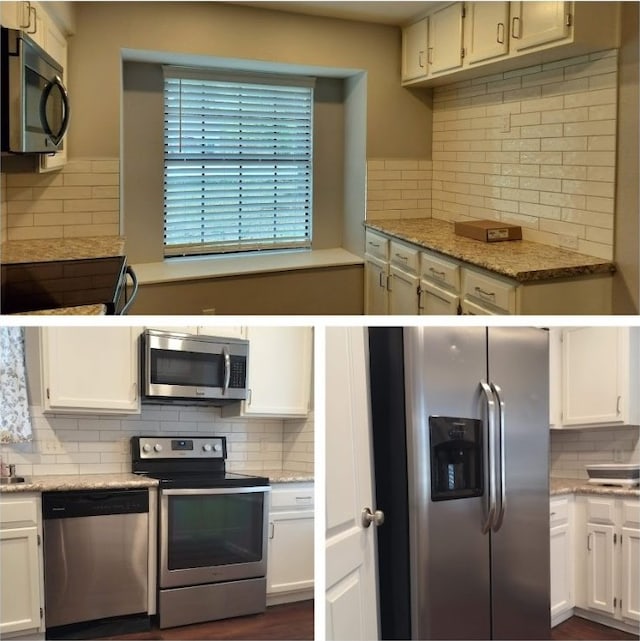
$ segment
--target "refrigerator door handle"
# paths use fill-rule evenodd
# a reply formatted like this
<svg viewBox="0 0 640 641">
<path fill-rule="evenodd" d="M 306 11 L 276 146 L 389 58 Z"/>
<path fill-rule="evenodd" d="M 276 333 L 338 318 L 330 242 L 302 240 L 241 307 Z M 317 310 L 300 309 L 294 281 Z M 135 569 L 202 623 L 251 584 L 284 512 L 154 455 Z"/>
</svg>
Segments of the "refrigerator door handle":
<svg viewBox="0 0 640 641">
<path fill-rule="evenodd" d="M 490 383 L 491 390 L 493 391 L 497 403 L 496 407 L 498 416 L 498 429 L 500 445 L 500 467 L 499 478 L 500 484 L 499 495 L 499 499 L 497 511 L 497 516 L 492 531 L 497 532 L 500 528 L 502 524 L 506 507 L 506 476 L 505 453 L 505 404 L 502 398 L 502 391 L 500 387 L 494 383 Z"/>
<path fill-rule="evenodd" d="M 480 385 L 487 401 L 488 415 L 488 448 L 489 470 L 484 479 L 488 481 L 489 491 L 489 505 L 487 518 L 482 528 L 482 533 L 485 534 L 492 528 L 495 520 L 497 507 L 496 502 L 496 483 L 497 479 L 495 449 L 496 432 L 495 421 L 495 404 L 494 395 L 491 388 L 486 382 L 481 380 Z"/>
</svg>

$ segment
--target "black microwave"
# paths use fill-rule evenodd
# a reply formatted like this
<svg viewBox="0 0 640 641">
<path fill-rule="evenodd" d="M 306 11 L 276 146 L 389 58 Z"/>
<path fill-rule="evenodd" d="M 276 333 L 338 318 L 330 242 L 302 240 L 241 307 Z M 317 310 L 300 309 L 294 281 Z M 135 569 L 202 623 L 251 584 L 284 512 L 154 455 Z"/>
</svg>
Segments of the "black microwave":
<svg viewBox="0 0 640 641">
<path fill-rule="evenodd" d="M 220 406 L 246 399 L 249 350 L 249 341 L 241 339 L 225 338 L 148 329 L 141 335 L 141 385 L 143 402 L 190 404 L 194 403 Z"/>
<path fill-rule="evenodd" d="M 1 148 L 3 152 L 22 153 L 53 153 L 62 150 L 69 123 L 70 110 L 67 90 L 63 83 L 64 69 L 23 31 L 2 27 L 0 41 L 0 73 L 1 83 L 0 87 L 2 120 L 1 125 Z"/>
</svg>

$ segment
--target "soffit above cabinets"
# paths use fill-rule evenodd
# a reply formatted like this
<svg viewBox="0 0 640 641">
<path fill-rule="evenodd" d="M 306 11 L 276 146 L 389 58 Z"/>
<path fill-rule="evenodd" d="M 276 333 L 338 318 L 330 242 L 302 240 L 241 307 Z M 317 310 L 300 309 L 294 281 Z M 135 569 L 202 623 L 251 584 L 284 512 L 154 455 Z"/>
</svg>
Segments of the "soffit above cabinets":
<svg viewBox="0 0 640 641">
<path fill-rule="evenodd" d="M 422 15 L 429 10 L 447 3 L 439 2 L 418 0 L 414 1 L 375 1 L 371 2 L 361 1 L 240 1 L 230 2 L 230 4 L 243 5 L 264 9 L 351 20 L 401 26 L 409 23 L 415 18 Z"/>
</svg>

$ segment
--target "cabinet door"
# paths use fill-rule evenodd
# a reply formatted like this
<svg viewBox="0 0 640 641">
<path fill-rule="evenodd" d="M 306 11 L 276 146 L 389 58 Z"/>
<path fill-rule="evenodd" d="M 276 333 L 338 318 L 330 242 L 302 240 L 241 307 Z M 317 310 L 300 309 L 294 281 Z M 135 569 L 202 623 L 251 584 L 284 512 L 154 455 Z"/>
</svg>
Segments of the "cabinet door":
<svg viewBox="0 0 640 641">
<path fill-rule="evenodd" d="M 248 386 L 250 390 L 250 400 L 243 403 L 245 416 L 306 416 L 309 410 L 312 350 L 312 332 L 310 327 L 248 327 L 247 336 L 250 343 L 249 356 Z"/>
<path fill-rule="evenodd" d="M 392 266 L 390 270 L 389 309 L 390 314 L 395 315 L 418 315 L 418 298 L 419 278 Z"/>
<path fill-rule="evenodd" d="M 466 61 L 470 64 L 484 61 L 502 56 L 508 53 L 509 49 L 508 35 L 509 31 L 509 2 L 490 2 L 467 2 L 467 15 L 465 21 L 464 44 L 466 51 Z"/>
<path fill-rule="evenodd" d="M 551 617 L 572 607 L 572 576 L 573 566 L 571 562 L 571 550 L 570 527 L 569 522 L 550 528 L 550 571 L 551 583 L 550 587 Z"/>
<path fill-rule="evenodd" d="M 403 29 L 402 40 L 402 81 L 408 81 L 426 77 L 428 72 L 427 58 L 428 32 L 428 20 L 425 18 Z"/>
<path fill-rule="evenodd" d="M 459 296 L 455 294 L 426 281 L 421 281 L 420 285 L 419 310 L 420 315 L 457 315 L 459 307 Z"/>
<path fill-rule="evenodd" d="M 27 29 L 29 26 L 30 15 L 29 10 L 29 3 L 25 1 L 17 1 L 3 0 L 0 7 L 0 21 L 2 26 L 13 29 Z"/>
<path fill-rule="evenodd" d="M 622 617 L 640 622 L 640 529 L 627 527 L 623 527 L 621 531 L 622 563 L 622 591 L 621 595 L 622 603 Z"/>
<path fill-rule="evenodd" d="M 365 314 L 372 315 L 384 315 L 388 314 L 388 294 L 387 290 L 388 268 L 388 263 L 370 257 L 366 257 L 365 264 Z"/>
<path fill-rule="evenodd" d="M 314 587 L 314 525 L 313 510 L 270 513 L 268 560 L 267 567 L 267 590 L 269 594 L 310 589 Z"/>
<path fill-rule="evenodd" d="M 37 527 L 32 527 L 0 529 L 0 565 L 2 569 L 0 576 L 0 634 L 4 635 L 29 630 L 37 630 L 40 625 L 40 581 L 38 561 L 39 556 L 37 536 Z"/>
<path fill-rule="evenodd" d="M 429 72 L 435 74 L 450 71 L 462 66 L 463 30 L 463 3 L 455 3 L 434 13 L 429 16 Z"/>
<path fill-rule="evenodd" d="M 79 412 L 96 411 L 100 413 L 117 413 L 128 414 L 141 412 L 138 388 L 137 328 L 100 326 L 102 327 L 50 327 L 42 329 L 43 385 L 45 391 L 44 408 L 50 411 Z"/>
<path fill-rule="evenodd" d="M 614 615 L 614 533 L 615 529 L 613 525 L 587 523 L 587 607 Z"/>
<path fill-rule="evenodd" d="M 562 335 L 562 357 L 563 373 L 562 380 L 563 396 L 562 403 L 563 425 L 619 423 L 623 422 L 622 410 L 624 401 L 622 387 L 624 377 L 622 347 L 625 329 L 612 327 L 565 328 Z"/>
<path fill-rule="evenodd" d="M 570 33 L 568 6 L 569 2 L 557 1 L 523 1 L 519 2 L 511 2 L 511 48 L 517 51 L 550 43 L 566 38 Z"/>
</svg>

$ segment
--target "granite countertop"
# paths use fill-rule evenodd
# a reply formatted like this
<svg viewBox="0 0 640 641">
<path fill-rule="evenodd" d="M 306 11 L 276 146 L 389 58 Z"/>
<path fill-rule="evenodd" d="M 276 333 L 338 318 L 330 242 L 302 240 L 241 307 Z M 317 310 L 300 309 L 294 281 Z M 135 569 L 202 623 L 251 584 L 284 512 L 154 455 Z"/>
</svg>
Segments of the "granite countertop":
<svg viewBox="0 0 640 641">
<path fill-rule="evenodd" d="M 27 477 L 25 482 L 12 485 L 0 485 L 0 493 L 35 492 L 79 490 L 93 490 L 154 487 L 158 486 L 158 480 L 130 473 L 116 474 L 74 475 L 47 475 Z"/>
<path fill-rule="evenodd" d="M 122 473 L 120 474 L 69 475 L 47 475 L 27 477 L 24 483 L 8 485 L 0 485 L 0 493 L 38 492 L 80 490 L 92 490 L 154 487 L 158 486 L 158 480 L 131 473 Z M 267 476 L 272 483 L 313 482 L 314 478 L 312 473 L 281 470 L 229 470 L 250 475 Z"/>
<path fill-rule="evenodd" d="M 99 315 L 106 315 L 106 306 L 102 304 L 95 304 L 91 305 L 86 305 L 71 307 L 66 307 L 47 310 L 42 310 L 18 313 L 13 315 L 86 315 L 84 316 L 90 315 L 94 316 Z"/>
<path fill-rule="evenodd" d="M 487 243 L 455 235 L 453 223 L 441 220 L 424 218 L 364 222 L 367 228 L 382 232 L 397 239 L 402 240 L 465 262 L 515 280 L 521 283 L 562 278 L 569 278 L 593 274 L 611 274 L 615 272 L 615 265 L 610 261 L 530 241 L 523 240 Z"/>
<path fill-rule="evenodd" d="M 617 497 L 640 497 L 640 489 L 638 486 L 632 487 L 608 486 L 598 485 L 589 483 L 584 479 L 558 478 L 550 478 L 550 496 L 575 493 L 580 494 L 601 495 L 605 495 Z"/>
<path fill-rule="evenodd" d="M 12 264 L 32 262 L 44 262 L 62 260 L 75 260 L 106 257 L 123 255 L 125 239 L 118 236 L 107 236 L 103 237 L 90 237 L 24 240 L 3 242 L 0 247 L 0 261 L 4 264 Z"/>
</svg>

